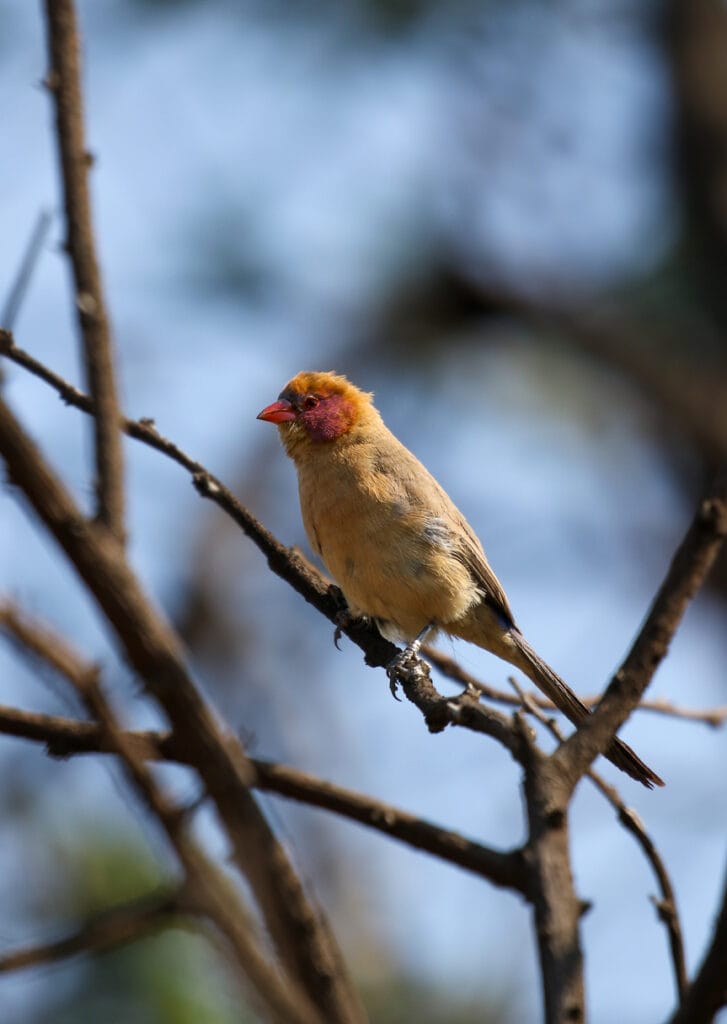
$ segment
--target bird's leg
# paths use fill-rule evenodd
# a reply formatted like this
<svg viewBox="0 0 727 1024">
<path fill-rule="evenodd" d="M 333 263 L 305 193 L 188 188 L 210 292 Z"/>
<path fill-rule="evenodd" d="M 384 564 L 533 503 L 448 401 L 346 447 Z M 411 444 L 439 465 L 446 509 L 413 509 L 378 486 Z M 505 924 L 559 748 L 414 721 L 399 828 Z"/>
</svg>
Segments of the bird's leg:
<svg viewBox="0 0 727 1024">
<path fill-rule="evenodd" d="M 392 694 L 398 701 L 397 687 L 401 671 L 409 667 L 413 668 L 419 663 L 418 654 L 425 637 L 433 629 L 435 624 L 430 622 L 426 625 L 414 639 L 406 645 L 404 649 L 392 658 L 386 667 L 386 671 L 389 679 Z"/>
<path fill-rule="evenodd" d="M 352 623 L 353 619 L 342 591 L 334 583 L 328 586 L 328 596 L 334 601 L 337 606 L 335 618 L 334 644 L 339 651 L 339 641 L 343 634 L 343 629 Z"/>
</svg>

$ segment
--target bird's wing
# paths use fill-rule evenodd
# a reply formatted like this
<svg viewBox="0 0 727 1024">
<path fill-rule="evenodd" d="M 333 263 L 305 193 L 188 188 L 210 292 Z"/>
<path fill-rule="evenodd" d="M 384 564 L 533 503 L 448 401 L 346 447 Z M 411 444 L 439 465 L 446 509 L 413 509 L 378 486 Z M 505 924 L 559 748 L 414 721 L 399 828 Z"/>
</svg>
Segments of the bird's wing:
<svg viewBox="0 0 727 1024">
<path fill-rule="evenodd" d="M 504 621 L 509 628 L 515 626 L 514 616 L 503 588 L 487 560 L 479 540 L 467 521 L 455 506 L 452 506 L 454 519 L 458 528 L 455 534 L 456 541 L 453 553 L 461 560 L 483 592 L 486 600 Z"/>
<path fill-rule="evenodd" d="M 479 539 L 465 518 L 440 485 L 411 452 L 399 444 L 397 468 L 400 481 L 413 504 L 431 511 L 432 518 L 425 530 L 434 540 L 444 544 L 455 558 L 465 565 L 477 585 L 482 591 L 485 599 L 508 627 L 515 627 L 514 617 L 503 588 L 489 564 Z"/>
</svg>

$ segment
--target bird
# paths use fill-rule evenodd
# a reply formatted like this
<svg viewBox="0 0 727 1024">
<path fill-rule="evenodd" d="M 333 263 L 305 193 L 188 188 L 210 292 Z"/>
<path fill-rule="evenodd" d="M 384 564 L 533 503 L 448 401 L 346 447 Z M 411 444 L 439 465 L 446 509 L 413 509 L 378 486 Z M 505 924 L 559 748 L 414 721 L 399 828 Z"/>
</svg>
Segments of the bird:
<svg viewBox="0 0 727 1024">
<path fill-rule="evenodd" d="M 590 709 L 532 648 L 517 625 L 507 597 L 473 529 L 438 482 L 385 425 L 370 393 L 360 390 L 344 376 L 333 372 L 303 371 L 294 376 L 257 418 L 277 425 L 282 445 L 297 469 L 301 514 L 309 543 L 343 593 L 351 615 L 371 619 L 386 639 L 407 644 L 404 654 L 415 657 L 423 640 L 440 632 L 484 648 L 523 672 L 577 727 L 590 715 Z M 604 754 L 615 765 L 648 788 L 664 785 L 663 780 L 617 737 Z"/>
</svg>

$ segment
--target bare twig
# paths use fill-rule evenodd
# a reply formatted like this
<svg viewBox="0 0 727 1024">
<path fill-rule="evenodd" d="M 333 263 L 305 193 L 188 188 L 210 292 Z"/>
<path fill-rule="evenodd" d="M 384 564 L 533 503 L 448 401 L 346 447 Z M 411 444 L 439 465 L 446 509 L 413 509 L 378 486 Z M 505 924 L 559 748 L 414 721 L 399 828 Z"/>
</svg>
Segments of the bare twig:
<svg viewBox="0 0 727 1024">
<path fill-rule="evenodd" d="M 83 923 L 78 929 L 58 939 L 0 955 L 0 974 L 50 963 L 80 954 L 96 954 L 117 946 L 133 942 L 154 932 L 187 923 L 188 919 L 184 914 L 183 907 L 184 900 L 179 890 L 162 892 L 112 908 Z"/>
<path fill-rule="evenodd" d="M 118 426 L 119 412 L 114 370 L 111 331 L 105 304 L 100 271 L 96 254 L 87 177 L 91 159 L 86 147 L 84 133 L 79 32 L 72 0 L 45 0 L 49 66 L 46 84 L 54 100 L 56 119 L 56 131 L 62 176 L 68 249 L 75 283 L 75 301 L 82 339 L 87 382 L 95 407 L 95 451 L 97 482 L 97 516 L 120 542 L 124 537 L 124 494 L 122 445 Z"/>
<path fill-rule="evenodd" d="M 661 898 L 655 902 L 658 916 L 667 930 L 678 997 L 683 996 L 687 983 L 686 965 L 683 939 L 674 890 L 665 865 L 653 841 L 646 831 L 636 812 L 625 804 L 615 788 L 607 783 L 592 767 L 585 773 L 616 811 L 619 821 L 638 843 L 651 867 L 661 891 Z M 545 726 L 560 743 L 564 742 L 564 735 L 555 719 L 546 715 L 534 699 L 534 695 L 523 690 L 514 678 L 509 679 L 523 707 Z"/>
<path fill-rule="evenodd" d="M 727 960 L 727 881 L 726 881 L 718 916 L 715 922 L 712 938 L 700 967 L 677 1010 L 668 1024 L 710 1024 L 715 1018 L 718 1011 L 727 1004 L 727 979 L 725 973 L 725 964 Z"/>
<path fill-rule="evenodd" d="M 483 682 L 467 671 L 455 659 L 426 644 L 422 649 L 422 653 L 442 675 L 471 689 L 477 690 L 482 696 L 489 700 L 511 706 L 518 706 L 521 702 L 519 698 L 508 692 L 497 688 Z M 635 710 L 652 712 L 675 718 L 707 725 L 713 728 L 720 728 L 727 720 L 727 704 L 711 708 L 692 708 L 681 706 L 662 698 L 657 699 L 640 701 Z M 546 711 L 558 711 L 557 707 L 546 697 L 540 693 L 528 691 L 528 703 Z M 580 697 L 584 704 L 591 708 L 595 707 L 601 699 L 600 695 Z"/>
<path fill-rule="evenodd" d="M 119 757 L 128 780 L 164 830 L 185 872 L 185 888 L 191 905 L 210 920 L 228 942 L 238 966 L 249 981 L 258 1001 L 278 1024 L 322 1024 L 322 1019 L 290 978 L 283 979 L 262 954 L 255 939 L 250 916 L 229 881 L 187 833 L 187 817 L 157 786 L 149 769 L 133 744 L 128 742 L 98 684 L 97 673 L 90 673 L 77 688 L 88 709 L 100 723 L 110 746 Z"/>
<path fill-rule="evenodd" d="M 9 290 L 0 318 L 0 325 L 7 330 L 11 330 L 15 324 L 16 319 L 27 291 L 50 226 L 53 217 L 47 210 L 41 210 L 37 219 L 14 281 Z"/>
<path fill-rule="evenodd" d="M 45 663 L 64 679 L 71 682 L 76 687 L 81 685 L 92 668 L 91 664 L 80 656 L 65 638 L 38 619 L 21 612 L 17 606 L 11 601 L 0 598 L 0 631 L 17 647 L 26 655 L 30 654 Z"/>
<path fill-rule="evenodd" d="M 254 788 L 333 812 L 485 878 L 496 884 L 527 894 L 527 875 L 520 851 L 502 852 L 491 849 L 461 835 L 387 804 L 320 779 L 288 766 L 258 759 L 249 759 L 254 771 Z M 44 744 L 50 756 L 65 757 L 82 754 L 112 753 L 98 724 L 0 706 L 0 733 Z M 125 738 L 143 758 L 190 763 L 183 746 L 171 732 L 125 732 Z"/>
<path fill-rule="evenodd" d="M 327 1007 L 330 1018 L 356 1022 L 364 1017 L 322 912 L 309 902 L 287 856 L 271 830 L 248 788 L 254 774 L 238 741 L 224 731 L 198 693 L 187 672 L 178 637 L 155 609 L 126 563 L 122 549 L 106 531 L 100 531 L 85 519 L 4 401 L 0 400 L 0 447 L 12 482 L 18 485 L 45 526 L 56 539 L 102 609 L 126 657 L 167 714 L 176 734 L 183 740 L 228 833 L 239 868 L 247 874 L 285 965 L 316 1005 Z"/>
<path fill-rule="evenodd" d="M 715 480 L 707 496 L 700 502 L 695 516 L 675 555 L 643 625 L 628 655 L 610 683 L 597 709 L 552 756 L 568 775 L 573 786 L 598 753 L 602 753 L 609 745 L 618 729 L 637 704 L 663 658 L 688 604 L 704 581 L 727 535 L 727 470 Z"/>
</svg>

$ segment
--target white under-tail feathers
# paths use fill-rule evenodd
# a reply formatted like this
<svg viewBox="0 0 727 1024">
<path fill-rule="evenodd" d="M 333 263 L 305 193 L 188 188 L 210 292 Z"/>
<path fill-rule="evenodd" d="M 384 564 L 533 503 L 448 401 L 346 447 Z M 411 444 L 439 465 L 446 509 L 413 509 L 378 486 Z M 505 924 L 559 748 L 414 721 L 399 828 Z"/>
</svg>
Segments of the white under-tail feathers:
<svg viewBox="0 0 727 1024">
<path fill-rule="evenodd" d="M 511 653 L 505 655 L 509 661 L 524 672 L 531 680 L 569 719 L 577 727 L 590 715 L 591 711 L 560 677 L 542 660 L 517 629 L 513 628 L 508 633 L 512 644 Z M 616 738 L 606 750 L 604 755 L 614 764 L 633 778 L 650 788 L 664 785 L 663 780 L 646 765 L 627 744 Z"/>
</svg>

